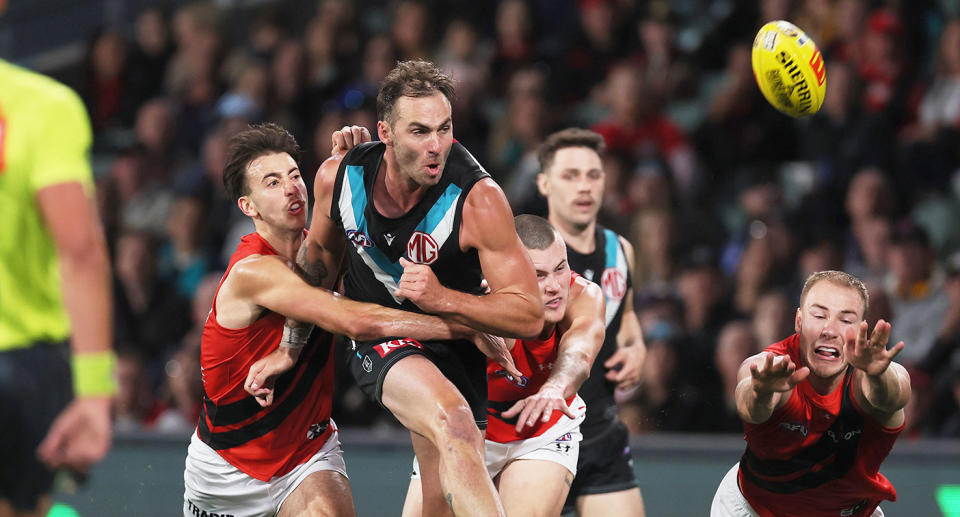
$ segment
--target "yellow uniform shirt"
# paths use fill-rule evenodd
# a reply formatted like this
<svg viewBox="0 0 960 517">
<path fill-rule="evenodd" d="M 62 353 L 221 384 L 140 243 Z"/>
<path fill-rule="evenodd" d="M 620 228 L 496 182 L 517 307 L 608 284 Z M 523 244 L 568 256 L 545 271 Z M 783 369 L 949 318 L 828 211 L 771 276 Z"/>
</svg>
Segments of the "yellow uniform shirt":
<svg viewBox="0 0 960 517">
<path fill-rule="evenodd" d="M 92 138 L 89 120 L 82 102 L 72 90 L 49 78 L 0 60 L 0 351 L 23 347 L 40 340 L 58 341 L 69 337 L 69 320 L 64 307 L 56 248 L 37 205 L 36 195 L 39 190 L 56 184 L 79 182 L 90 195 L 93 191 L 89 154 Z"/>
</svg>

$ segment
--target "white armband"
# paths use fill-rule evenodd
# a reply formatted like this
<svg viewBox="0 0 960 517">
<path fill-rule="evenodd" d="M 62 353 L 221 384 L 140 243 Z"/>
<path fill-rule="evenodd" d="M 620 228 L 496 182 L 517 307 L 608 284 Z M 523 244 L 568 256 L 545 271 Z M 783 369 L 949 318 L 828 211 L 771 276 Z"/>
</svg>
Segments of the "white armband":
<svg viewBox="0 0 960 517">
<path fill-rule="evenodd" d="M 314 326 L 312 325 L 298 325 L 293 327 L 285 325 L 280 345 L 288 348 L 298 350 L 303 348 L 307 342 Z"/>
</svg>

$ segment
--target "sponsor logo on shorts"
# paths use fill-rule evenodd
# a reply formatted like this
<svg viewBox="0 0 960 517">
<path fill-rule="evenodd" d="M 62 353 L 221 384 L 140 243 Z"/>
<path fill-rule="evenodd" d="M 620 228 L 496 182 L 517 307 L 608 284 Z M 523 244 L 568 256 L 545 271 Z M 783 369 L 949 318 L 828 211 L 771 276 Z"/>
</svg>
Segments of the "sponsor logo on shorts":
<svg viewBox="0 0 960 517">
<path fill-rule="evenodd" d="M 234 514 L 220 513 L 214 512 L 201 509 L 195 505 L 192 501 L 188 500 L 187 502 L 189 511 L 191 515 L 198 517 L 234 517 Z"/>
<path fill-rule="evenodd" d="M 415 340 L 407 338 L 402 338 L 404 339 L 393 340 L 378 344 L 373 347 L 382 358 L 384 358 L 389 354 L 395 350 L 404 347 L 413 346 L 422 350 L 423 348 L 422 344 Z"/>
<path fill-rule="evenodd" d="M 410 238 L 407 244 L 407 256 L 412 262 L 429 265 L 436 261 L 438 258 L 439 247 L 435 239 L 429 234 L 419 231 L 415 231 Z"/>
<path fill-rule="evenodd" d="M 374 244 L 370 238 L 366 234 L 361 231 L 354 229 L 350 229 L 345 232 L 347 239 L 351 241 L 355 245 L 359 247 L 369 248 L 374 246 Z"/>
<path fill-rule="evenodd" d="M 362 365 L 363 370 L 369 373 L 372 371 L 372 361 L 368 355 L 363 356 Z"/>
<path fill-rule="evenodd" d="M 309 440 L 312 440 L 322 435 L 326 431 L 327 427 L 327 423 L 315 423 L 310 426 L 307 431 L 306 435 Z"/>
<path fill-rule="evenodd" d="M 522 388 L 527 386 L 529 382 L 529 378 L 525 376 L 521 376 L 519 379 L 505 370 L 500 369 L 495 372 L 495 375 L 505 378 L 510 383 Z"/>
<path fill-rule="evenodd" d="M 566 434 L 556 439 L 555 441 L 560 442 L 571 441 L 572 439 L 572 433 L 566 433 Z"/>
<path fill-rule="evenodd" d="M 559 441 L 555 441 L 554 444 L 557 452 L 564 454 L 568 454 L 572 447 L 569 443 L 566 444 Z"/>
</svg>

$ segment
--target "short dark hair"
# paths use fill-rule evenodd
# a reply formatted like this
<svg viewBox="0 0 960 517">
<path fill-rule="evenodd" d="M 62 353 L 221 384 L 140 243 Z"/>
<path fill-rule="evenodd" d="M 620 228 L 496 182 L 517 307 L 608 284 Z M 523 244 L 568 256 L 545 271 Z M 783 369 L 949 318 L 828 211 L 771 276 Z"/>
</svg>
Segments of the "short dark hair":
<svg viewBox="0 0 960 517">
<path fill-rule="evenodd" d="M 863 282 L 859 278 L 842 271 L 826 270 L 813 273 L 806 280 L 802 289 L 800 300 L 801 308 L 808 293 L 813 286 L 821 281 L 828 281 L 837 285 L 850 288 L 856 290 L 862 299 L 864 313 L 860 316 L 864 318 L 869 306 L 869 296 L 868 291 Z"/>
<path fill-rule="evenodd" d="M 605 149 L 605 143 L 603 137 L 599 134 L 593 131 L 574 127 L 561 130 L 550 135 L 540 146 L 538 150 L 538 156 L 541 168 L 541 172 L 544 172 L 551 166 L 556 154 L 560 149 L 572 147 L 585 147 L 594 150 L 598 155 L 602 155 Z"/>
<path fill-rule="evenodd" d="M 377 119 L 392 125 L 395 119 L 394 108 L 397 101 L 400 97 L 427 97 L 439 92 L 452 102 L 455 96 L 455 90 L 453 80 L 439 69 L 434 63 L 423 60 L 400 61 L 382 81 L 377 97 Z"/>
<path fill-rule="evenodd" d="M 522 214 L 515 217 L 515 227 L 518 235 L 525 248 L 536 250 L 542 250 L 546 249 L 559 239 L 557 231 L 548 220 L 538 216 L 526 214 Z"/>
<path fill-rule="evenodd" d="M 278 125 L 271 123 L 253 125 L 237 134 L 230 139 L 228 152 L 223 174 L 223 184 L 230 199 L 234 201 L 250 193 L 246 179 L 247 168 L 251 162 L 262 156 L 277 153 L 286 153 L 298 162 L 300 157 L 300 148 L 295 139 L 287 130 Z"/>
</svg>

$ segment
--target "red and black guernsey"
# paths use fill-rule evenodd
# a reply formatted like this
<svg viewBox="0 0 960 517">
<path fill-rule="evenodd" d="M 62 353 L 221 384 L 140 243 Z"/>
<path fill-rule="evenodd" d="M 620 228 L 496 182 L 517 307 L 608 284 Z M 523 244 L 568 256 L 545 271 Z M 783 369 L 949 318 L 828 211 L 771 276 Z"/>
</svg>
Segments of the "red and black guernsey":
<svg viewBox="0 0 960 517">
<path fill-rule="evenodd" d="M 200 439 L 216 451 L 227 461 L 251 477 L 264 481 L 287 473 L 307 460 L 321 449 L 332 432 L 330 418 L 334 378 L 332 336 L 317 327 L 294 368 L 276 380 L 274 403 L 264 409 L 244 390 L 243 385 L 250 366 L 276 349 L 281 340 L 285 317 L 267 310 L 250 326 L 240 329 L 227 329 L 218 324 L 215 300 L 203 331 L 201 347 L 201 363 L 203 383 L 203 403 L 197 431 Z M 253 233 L 244 237 L 231 259 L 224 275 L 224 280 L 237 262 L 251 255 L 275 255 L 279 254 L 258 234 Z"/>
<path fill-rule="evenodd" d="M 763 517 L 870 516 L 882 500 L 896 501 L 896 491 L 888 479 L 879 472 L 880 465 L 889 453 L 902 428 L 886 428 L 861 410 L 852 393 L 853 367 L 848 367 L 841 386 L 828 395 L 819 395 L 806 380 L 797 385 L 786 405 L 776 410 L 766 422 L 754 425 L 744 423 L 747 447 L 740 462 L 739 481 L 741 491 L 752 507 Z M 799 339 L 796 335 L 768 347 L 766 351 L 781 355 L 788 355 L 795 364 L 802 364 L 799 355 Z"/>
<path fill-rule="evenodd" d="M 511 352 L 516 367 L 523 375 L 518 379 L 510 374 L 496 361 L 487 360 L 488 402 L 488 423 L 486 439 L 494 442 L 505 443 L 536 437 L 548 430 L 564 416 L 562 412 L 555 410 L 547 422 L 537 421 L 534 425 L 525 427 L 522 433 L 516 433 L 517 416 L 509 419 L 503 418 L 500 414 L 510 408 L 518 401 L 534 394 L 541 388 L 551 373 L 553 363 L 557 360 L 559 342 L 561 335 L 555 328 L 552 334 L 545 340 L 516 340 Z M 579 275 L 571 270 L 571 286 Z M 568 406 L 576 399 L 576 394 L 565 400 Z"/>
</svg>

